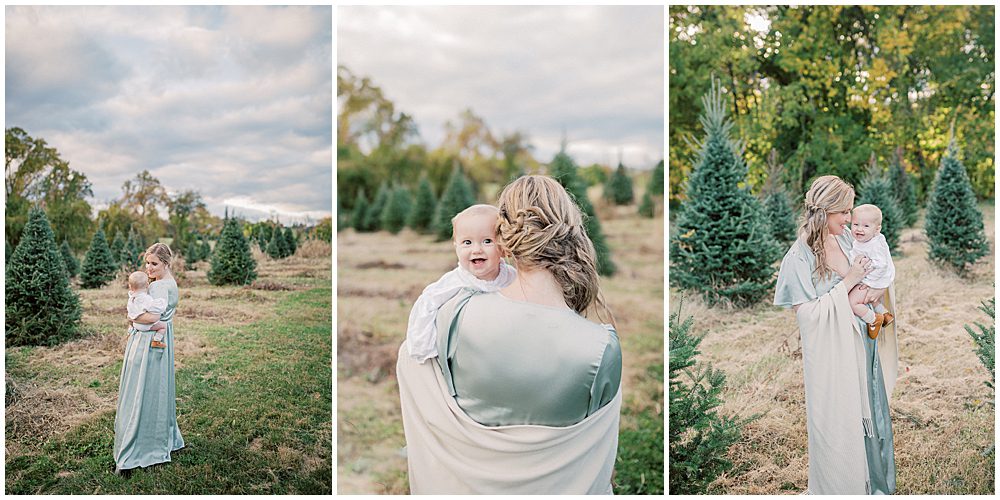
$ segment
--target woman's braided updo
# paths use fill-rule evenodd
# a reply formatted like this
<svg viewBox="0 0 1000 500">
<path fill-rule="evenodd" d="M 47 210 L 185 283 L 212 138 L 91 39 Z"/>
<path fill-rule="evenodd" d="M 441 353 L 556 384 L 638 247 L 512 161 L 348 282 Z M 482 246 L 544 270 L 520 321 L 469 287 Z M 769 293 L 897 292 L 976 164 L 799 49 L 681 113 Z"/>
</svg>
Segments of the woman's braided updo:
<svg viewBox="0 0 1000 500">
<path fill-rule="evenodd" d="M 156 255 L 166 268 L 170 269 L 173 263 L 173 252 L 167 244 L 161 242 L 157 242 L 148 247 L 143 256 L 151 254 Z"/>
<path fill-rule="evenodd" d="M 581 211 L 558 182 L 546 176 L 531 175 L 521 177 L 509 184 L 500 195 L 497 204 L 500 212 L 497 229 L 497 239 L 502 251 L 511 256 L 519 269 L 544 269 L 550 271 L 560 286 L 567 305 L 582 315 L 595 301 L 610 316 L 600 291 L 596 266 L 596 254 L 593 244 L 585 232 Z"/>
<path fill-rule="evenodd" d="M 804 210 L 799 231 L 805 238 L 806 243 L 813 252 L 816 258 L 816 273 L 818 278 L 823 278 L 833 273 L 826 260 L 825 246 L 826 237 L 830 234 L 827 222 L 827 214 L 852 209 L 855 193 L 852 186 L 833 174 L 816 178 L 805 196 L 804 203 Z"/>
</svg>

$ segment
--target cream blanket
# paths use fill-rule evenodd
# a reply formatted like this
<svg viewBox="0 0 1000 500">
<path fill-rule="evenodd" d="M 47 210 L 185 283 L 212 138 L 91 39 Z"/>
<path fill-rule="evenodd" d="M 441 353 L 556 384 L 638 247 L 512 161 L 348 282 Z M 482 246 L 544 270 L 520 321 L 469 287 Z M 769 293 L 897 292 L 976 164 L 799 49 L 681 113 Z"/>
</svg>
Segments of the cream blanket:
<svg viewBox="0 0 1000 500">
<path fill-rule="evenodd" d="M 802 341 L 807 417 L 809 461 L 808 494 L 867 494 L 869 474 L 863 437 L 871 434 L 871 411 L 869 407 L 864 339 L 867 334 L 861 330 L 849 304 L 845 286 L 842 281 L 828 293 L 801 305 L 796 312 Z M 896 335 L 896 322 L 880 331 L 877 346 L 887 397 L 891 398 L 898 370 Z M 883 305 L 896 316 L 894 288 L 889 287 Z"/>
<path fill-rule="evenodd" d="M 567 427 L 552 427 L 529 425 L 486 427 L 469 418 L 450 395 L 443 377 L 436 363 L 419 363 L 409 356 L 404 342 L 400 349 L 397 362 L 397 374 L 407 451 L 410 493 L 417 494 L 612 494 L 611 478 L 616 456 L 621 404 L 621 390 L 607 405 L 577 424 Z"/>
</svg>

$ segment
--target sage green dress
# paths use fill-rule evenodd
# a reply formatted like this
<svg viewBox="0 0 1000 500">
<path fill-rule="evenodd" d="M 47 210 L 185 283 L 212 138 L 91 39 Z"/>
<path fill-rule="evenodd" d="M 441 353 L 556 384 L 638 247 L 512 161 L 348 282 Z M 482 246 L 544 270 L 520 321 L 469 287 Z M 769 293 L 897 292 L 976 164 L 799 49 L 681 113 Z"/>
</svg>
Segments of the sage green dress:
<svg viewBox="0 0 1000 500">
<path fill-rule="evenodd" d="M 117 469 L 122 470 L 148 466 L 170 461 L 170 453 L 185 446 L 176 419 L 176 409 L 174 367 L 174 336 L 172 320 L 176 311 L 179 295 L 176 282 L 171 278 L 152 282 L 147 290 L 154 299 L 167 298 L 167 307 L 159 318 L 167 324 L 164 340 L 166 348 L 150 348 L 153 331 L 143 332 L 130 329 L 121 372 L 115 426 L 114 457 Z"/>
<path fill-rule="evenodd" d="M 452 396 L 470 418 L 485 426 L 498 426 L 524 424 L 563 427 L 578 423 L 611 401 L 618 393 L 621 379 L 622 359 L 618 338 L 614 329 L 591 322 L 572 310 L 512 300 L 498 293 L 484 293 L 466 288 L 440 309 L 437 318 L 439 365 Z"/>
<path fill-rule="evenodd" d="M 862 334 L 866 353 L 866 373 L 872 420 L 871 436 L 866 436 L 864 430 L 866 426 L 859 422 L 859 430 L 864 440 L 869 473 L 869 489 L 871 494 L 892 494 L 896 490 L 893 435 L 882 369 L 877 352 L 877 341 Z M 806 261 L 786 257 L 782 264 L 782 269 L 777 282 L 774 304 L 789 307 L 811 301 L 827 293 L 844 279 L 835 272 L 828 278 L 818 279 L 815 274 L 815 255 L 798 239 L 793 245 L 803 245 L 799 252 L 807 257 Z M 853 243 L 851 236 L 846 234 L 836 238 L 844 254 L 848 255 Z M 867 325 L 859 318 L 855 316 L 861 332 L 867 331 Z"/>
</svg>

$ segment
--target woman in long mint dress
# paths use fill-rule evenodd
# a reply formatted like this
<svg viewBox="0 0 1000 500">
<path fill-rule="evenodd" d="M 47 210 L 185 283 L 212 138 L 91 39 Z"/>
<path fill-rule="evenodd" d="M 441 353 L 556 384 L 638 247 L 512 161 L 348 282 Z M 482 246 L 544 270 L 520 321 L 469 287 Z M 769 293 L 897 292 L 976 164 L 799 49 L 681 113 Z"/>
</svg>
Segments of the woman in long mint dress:
<svg viewBox="0 0 1000 500">
<path fill-rule="evenodd" d="M 133 469 L 171 461 L 170 453 L 184 447 L 184 442 L 177 424 L 174 369 L 174 330 L 172 320 L 175 314 L 179 296 L 177 284 L 170 271 L 172 252 L 167 244 L 157 243 L 148 248 L 145 254 L 146 272 L 152 281 L 148 290 L 154 298 L 167 298 L 167 307 L 160 316 L 147 312 L 135 319 L 138 323 L 152 323 L 158 320 L 166 323 L 167 327 L 164 339 L 167 348 L 150 348 L 153 332 L 141 332 L 130 328 L 121 372 L 115 426 L 114 456 L 116 472 L 126 474 Z"/>
<path fill-rule="evenodd" d="M 852 263 L 847 259 L 854 240 L 844 226 L 850 221 L 854 198 L 854 188 L 836 176 L 822 176 L 815 180 L 805 198 L 805 219 L 800 234 L 783 259 L 777 281 L 774 304 L 794 308 L 802 342 L 809 455 L 808 494 L 892 494 L 896 488 L 893 437 L 888 400 L 893 391 L 898 367 L 895 323 L 882 328 L 876 339 L 870 339 L 863 321 L 854 316 L 846 295 L 870 271 L 870 260 L 861 255 Z M 886 307 L 895 314 L 894 289 L 881 290 L 868 289 L 867 303 L 882 298 Z"/>
</svg>

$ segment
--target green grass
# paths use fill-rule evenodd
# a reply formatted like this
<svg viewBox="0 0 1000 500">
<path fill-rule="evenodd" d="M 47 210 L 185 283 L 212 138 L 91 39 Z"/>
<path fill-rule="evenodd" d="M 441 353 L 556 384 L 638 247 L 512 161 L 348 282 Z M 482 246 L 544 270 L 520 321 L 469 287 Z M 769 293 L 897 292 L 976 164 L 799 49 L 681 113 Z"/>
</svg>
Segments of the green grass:
<svg viewBox="0 0 1000 500">
<path fill-rule="evenodd" d="M 178 422 L 188 448 L 174 453 L 172 462 L 138 470 L 127 480 L 112 474 L 112 459 L 114 411 L 102 413 L 68 432 L 57 435 L 33 452 L 8 459 L 6 466 L 6 487 L 9 494 L 328 494 L 332 492 L 331 447 L 331 360 L 330 287 L 287 294 L 268 318 L 246 326 L 206 328 L 201 332 L 219 351 L 176 372 Z M 85 379 L 84 384 L 106 385 L 104 372 L 100 378 Z M 21 357 L 31 356 L 21 351 L 12 366 L 22 370 Z"/>
</svg>

